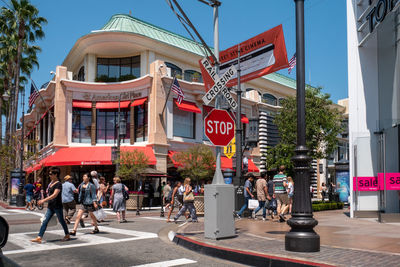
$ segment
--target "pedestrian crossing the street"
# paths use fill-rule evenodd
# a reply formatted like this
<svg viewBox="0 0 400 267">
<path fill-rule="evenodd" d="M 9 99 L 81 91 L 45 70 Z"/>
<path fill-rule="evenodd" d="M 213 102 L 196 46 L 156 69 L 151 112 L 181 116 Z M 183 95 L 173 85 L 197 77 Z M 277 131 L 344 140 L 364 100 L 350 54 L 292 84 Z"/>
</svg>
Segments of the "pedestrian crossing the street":
<svg viewBox="0 0 400 267">
<path fill-rule="evenodd" d="M 79 247 L 103 244 L 109 244 L 146 239 L 157 238 L 157 234 L 154 233 L 114 228 L 104 226 L 100 226 L 101 235 L 96 235 L 90 234 L 90 229 L 82 229 L 77 232 L 76 237 L 72 237 L 67 243 L 59 241 L 63 238 L 64 234 L 62 230 L 47 230 L 45 236 L 41 244 L 32 243 L 30 240 L 36 237 L 38 232 L 13 233 L 9 235 L 8 242 L 5 248 L 3 248 L 3 254 L 8 255 L 22 253 L 35 252 Z"/>
</svg>

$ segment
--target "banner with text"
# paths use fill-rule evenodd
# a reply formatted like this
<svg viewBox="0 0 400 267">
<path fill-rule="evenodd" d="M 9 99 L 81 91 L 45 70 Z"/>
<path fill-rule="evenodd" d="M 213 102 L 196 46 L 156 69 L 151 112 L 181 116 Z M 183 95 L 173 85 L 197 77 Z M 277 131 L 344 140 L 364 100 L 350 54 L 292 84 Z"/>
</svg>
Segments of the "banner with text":
<svg viewBox="0 0 400 267">
<path fill-rule="evenodd" d="M 386 184 L 386 190 L 400 190 L 400 173 L 386 173 L 385 176 L 386 177 L 384 180 L 384 174 L 382 173 L 378 173 L 378 176 L 372 177 L 353 177 L 353 191 L 376 191 L 383 190 Z"/>
<path fill-rule="evenodd" d="M 240 50 L 241 83 L 269 74 L 288 67 L 288 61 L 282 25 L 280 25 L 239 44 Z M 233 64 L 237 69 L 238 59 L 238 44 L 220 52 L 220 71 L 219 76 L 222 76 Z M 204 67 L 200 59 L 199 63 L 207 93 L 213 86 L 214 81 Z M 226 86 L 231 87 L 237 84 L 237 75 L 235 74 L 232 80 L 231 79 Z M 209 56 L 209 60 L 214 64 L 213 60 Z"/>
</svg>

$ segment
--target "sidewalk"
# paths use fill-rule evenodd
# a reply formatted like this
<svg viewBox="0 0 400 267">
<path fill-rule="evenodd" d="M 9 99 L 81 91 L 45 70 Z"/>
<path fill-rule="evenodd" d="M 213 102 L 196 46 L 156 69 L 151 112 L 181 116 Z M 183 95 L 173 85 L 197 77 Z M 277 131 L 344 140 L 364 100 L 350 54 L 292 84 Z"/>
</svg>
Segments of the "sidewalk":
<svg viewBox="0 0 400 267">
<path fill-rule="evenodd" d="M 18 207 L 14 205 L 12 205 L 10 206 L 7 202 L 1 201 L 0 202 L 0 207 L 7 209 L 25 209 L 25 207 Z"/>
<path fill-rule="evenodd" d="M 400 238 L 399 223 L 393 223 L 381 224 L 372 219 L 352 219 L 347 216 L 344 209 L 335 211 L 326 211 L 314 213 L 314 217 L 318 220 L 319 224 L 315 229 L 321 239 L 321 251 L 314 253 L 305 253 L 289 252 L 284 249 L 284 241 L 285 233 L 291 229 L 286 223 L 279 223 L 276 219 L 267 221 L 247 219 L 236 220 L 237 237 L 220 240 L 204 239 L 204 222 L 190 223 L 180 227 L 174 239 L 177 244 L 196 250 L 201 253 L 254 266 L 299 266 L 400 266 Z"/>
</svg>

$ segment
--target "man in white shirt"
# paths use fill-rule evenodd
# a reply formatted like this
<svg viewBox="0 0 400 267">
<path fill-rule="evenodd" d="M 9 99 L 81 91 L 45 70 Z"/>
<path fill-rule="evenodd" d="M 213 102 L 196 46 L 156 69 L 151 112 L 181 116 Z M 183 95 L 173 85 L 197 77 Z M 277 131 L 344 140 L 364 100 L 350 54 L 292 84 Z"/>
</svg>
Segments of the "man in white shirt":
<svg viewBox="0 0 400 267">
<path fill-rule="evenodd" d="M 98 183 L 97 171 L 91 171 L 91 173 L 90 173 L 94 184 L 96 187 L 96 193 L 99 190 L 100 186 L 99 181 Z"/>
</svg>

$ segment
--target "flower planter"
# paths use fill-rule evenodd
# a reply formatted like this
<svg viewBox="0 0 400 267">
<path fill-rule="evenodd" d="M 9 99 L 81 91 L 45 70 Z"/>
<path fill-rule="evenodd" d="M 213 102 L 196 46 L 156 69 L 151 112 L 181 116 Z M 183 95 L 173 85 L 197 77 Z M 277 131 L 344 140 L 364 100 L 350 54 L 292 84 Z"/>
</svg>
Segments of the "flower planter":
<svg viewBox="0 0 400 267">
<path fill-rule="evenodd" d="M 137 208 L 137 200 L 139 199 L 139 208 L 141 211 L 143 204 L 143 199 L 145 195 L 143 194 L 129 194 L 129 198 L 126 202 L 126 206 L 127 210 L 136 210 Z M 139 198 L 138 197 L 139 195 Z"/>
</svg>

